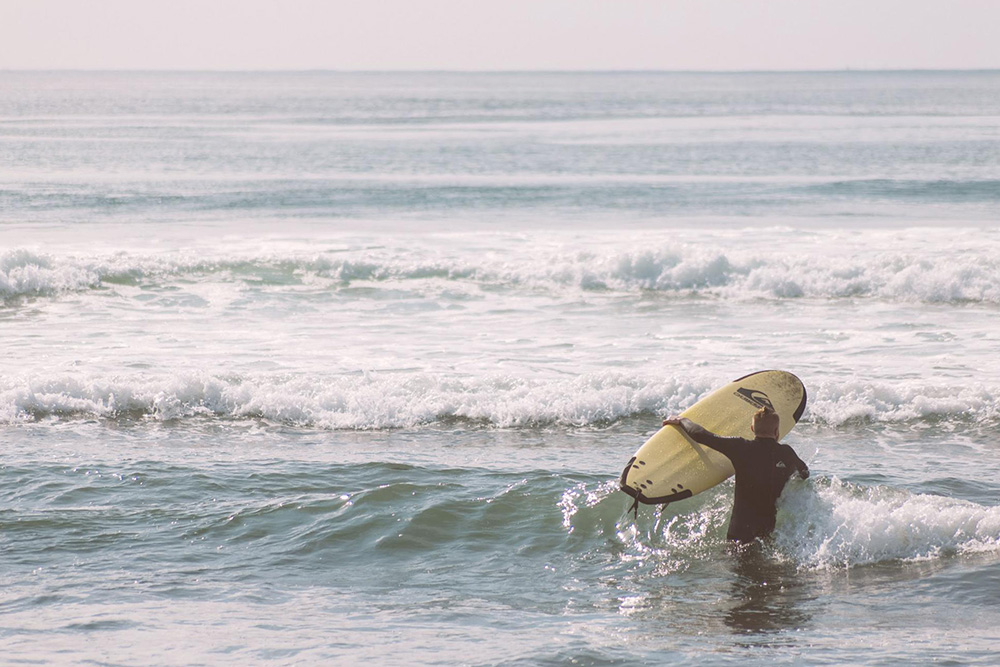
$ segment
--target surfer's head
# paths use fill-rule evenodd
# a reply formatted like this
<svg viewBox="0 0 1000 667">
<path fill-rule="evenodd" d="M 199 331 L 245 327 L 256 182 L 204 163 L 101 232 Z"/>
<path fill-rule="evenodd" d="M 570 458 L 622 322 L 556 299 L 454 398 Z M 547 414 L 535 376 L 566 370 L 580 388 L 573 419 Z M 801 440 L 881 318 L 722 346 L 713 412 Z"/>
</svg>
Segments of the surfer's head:
<svg viewBox="0 0 1000 667">
<path fill-rule="evenodd" d="M 771 408 L 767 407 L 762 407 L 753 415 L 752 419 L 751 428 L 756 436 L 778 439 L 780 419 L 778 413 Z"/>
</svg>

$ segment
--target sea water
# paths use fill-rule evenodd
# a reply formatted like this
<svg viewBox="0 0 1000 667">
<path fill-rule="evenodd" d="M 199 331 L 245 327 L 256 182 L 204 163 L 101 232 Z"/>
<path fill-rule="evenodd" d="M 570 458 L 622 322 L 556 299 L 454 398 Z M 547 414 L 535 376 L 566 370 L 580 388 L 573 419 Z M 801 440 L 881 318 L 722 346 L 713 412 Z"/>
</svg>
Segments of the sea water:
<svg viewBox="0 0 1000 667">
<path fill-rule="evenodd" d="M 378 662 L 384 664 L 996 664 L 1000 633 L 1000 72 L 752 74 L 150 73 L 1 72 L 0 77 L 0 646 L 7 663 L 201 664 Z M 810 393 L 803 419 L 786 439 L 813 470 L 809 481 L 792 480 L 781 497 L 774 541 L 753 557 L 732 554 L 724 545 L 732 482 L 682 502 L 632 513 L 616 482 L 624 463 L 663 419 L 734 378 L 771 367 L 795 372 Z"/>
</svg>

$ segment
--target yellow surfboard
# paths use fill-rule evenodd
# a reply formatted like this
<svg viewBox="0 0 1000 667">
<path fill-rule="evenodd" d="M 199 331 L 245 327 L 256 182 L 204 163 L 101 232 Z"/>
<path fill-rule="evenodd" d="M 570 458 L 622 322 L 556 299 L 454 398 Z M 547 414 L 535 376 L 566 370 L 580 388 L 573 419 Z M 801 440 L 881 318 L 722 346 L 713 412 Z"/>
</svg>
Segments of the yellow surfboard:
<svg viewBox="0 0 1000 667">
<path fill-rule="evenodd" d="M 664 504 L 689 497 L 715 486 L 735 473 L 727 456 L 696 443 L 677 427 L 666 425 L 641 446 L 625 467 L 620 478 L 620 488 L 639 502 L 647 504 Z M 681 414 L 710 431 L 723 436 L 754 437 L 750 426 L 752 415 L 762 407 L 772 407 L 780 416 L 779 439 L 788 434 L 804 412 L 807 396 L 803 383 L 794 374 L 777 370 L 767 370 L 744 376 L 704 397 Z"/>
</svg>

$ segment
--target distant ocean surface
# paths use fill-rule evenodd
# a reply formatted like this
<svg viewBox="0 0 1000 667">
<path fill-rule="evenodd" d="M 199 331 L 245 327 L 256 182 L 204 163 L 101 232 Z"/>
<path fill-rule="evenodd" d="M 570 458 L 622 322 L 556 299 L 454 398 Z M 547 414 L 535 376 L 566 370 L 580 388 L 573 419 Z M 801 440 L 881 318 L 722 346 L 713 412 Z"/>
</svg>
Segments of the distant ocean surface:
<svg viewBox="0 0 1000 667">
<path fill-rule="evenodd" d="M 0 71 L 0 645 L 4 662 L 120 665 L 361 663 L 506 665 L 997 664 L 1000 635 L 1000 72 L 688 73 L 97 73 Z M 724 546 L 732 482 L 660 510 L 644 505 L 634 519 L 616 481 L 626 461 L 661 421 L 729 380 L 770 367 L 794 372 L 810 392 L 804 418 L 787 438 L 814 474 L 790 483 L 780 501 L 776 538 L 757 561 L 735 558 Z"/>
</svg>

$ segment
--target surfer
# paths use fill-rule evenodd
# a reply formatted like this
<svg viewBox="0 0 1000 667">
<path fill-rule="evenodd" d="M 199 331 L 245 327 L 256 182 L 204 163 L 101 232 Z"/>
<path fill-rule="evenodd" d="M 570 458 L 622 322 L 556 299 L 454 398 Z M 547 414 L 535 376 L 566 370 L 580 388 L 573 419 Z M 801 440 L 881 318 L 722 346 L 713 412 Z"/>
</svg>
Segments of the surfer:
<svg viewBox="0 0 1000 667">
<path fill-rule="evenodd" d="M 735 485 L 734 502 L 727 535 L 728 540 L 741 543 L 769 536 L 775 528 L 776 503 L 788 479 L 797 471 L 804 480 L 809 476 L 808 468 L 791 447 L 778 442 L 779 426 L 779 415 L 772 409 L 764 407 L 752 416 L 751 428 L 755 436 L 753 440 L 737 437 L 726 437 L 715 434 L 686 418 L 672 417 L 663 421 L 664 426 L 671 425 L 681 429 L 697 442 L 721 453 L 729 458 L 735 470 Z"/>
</svg>

